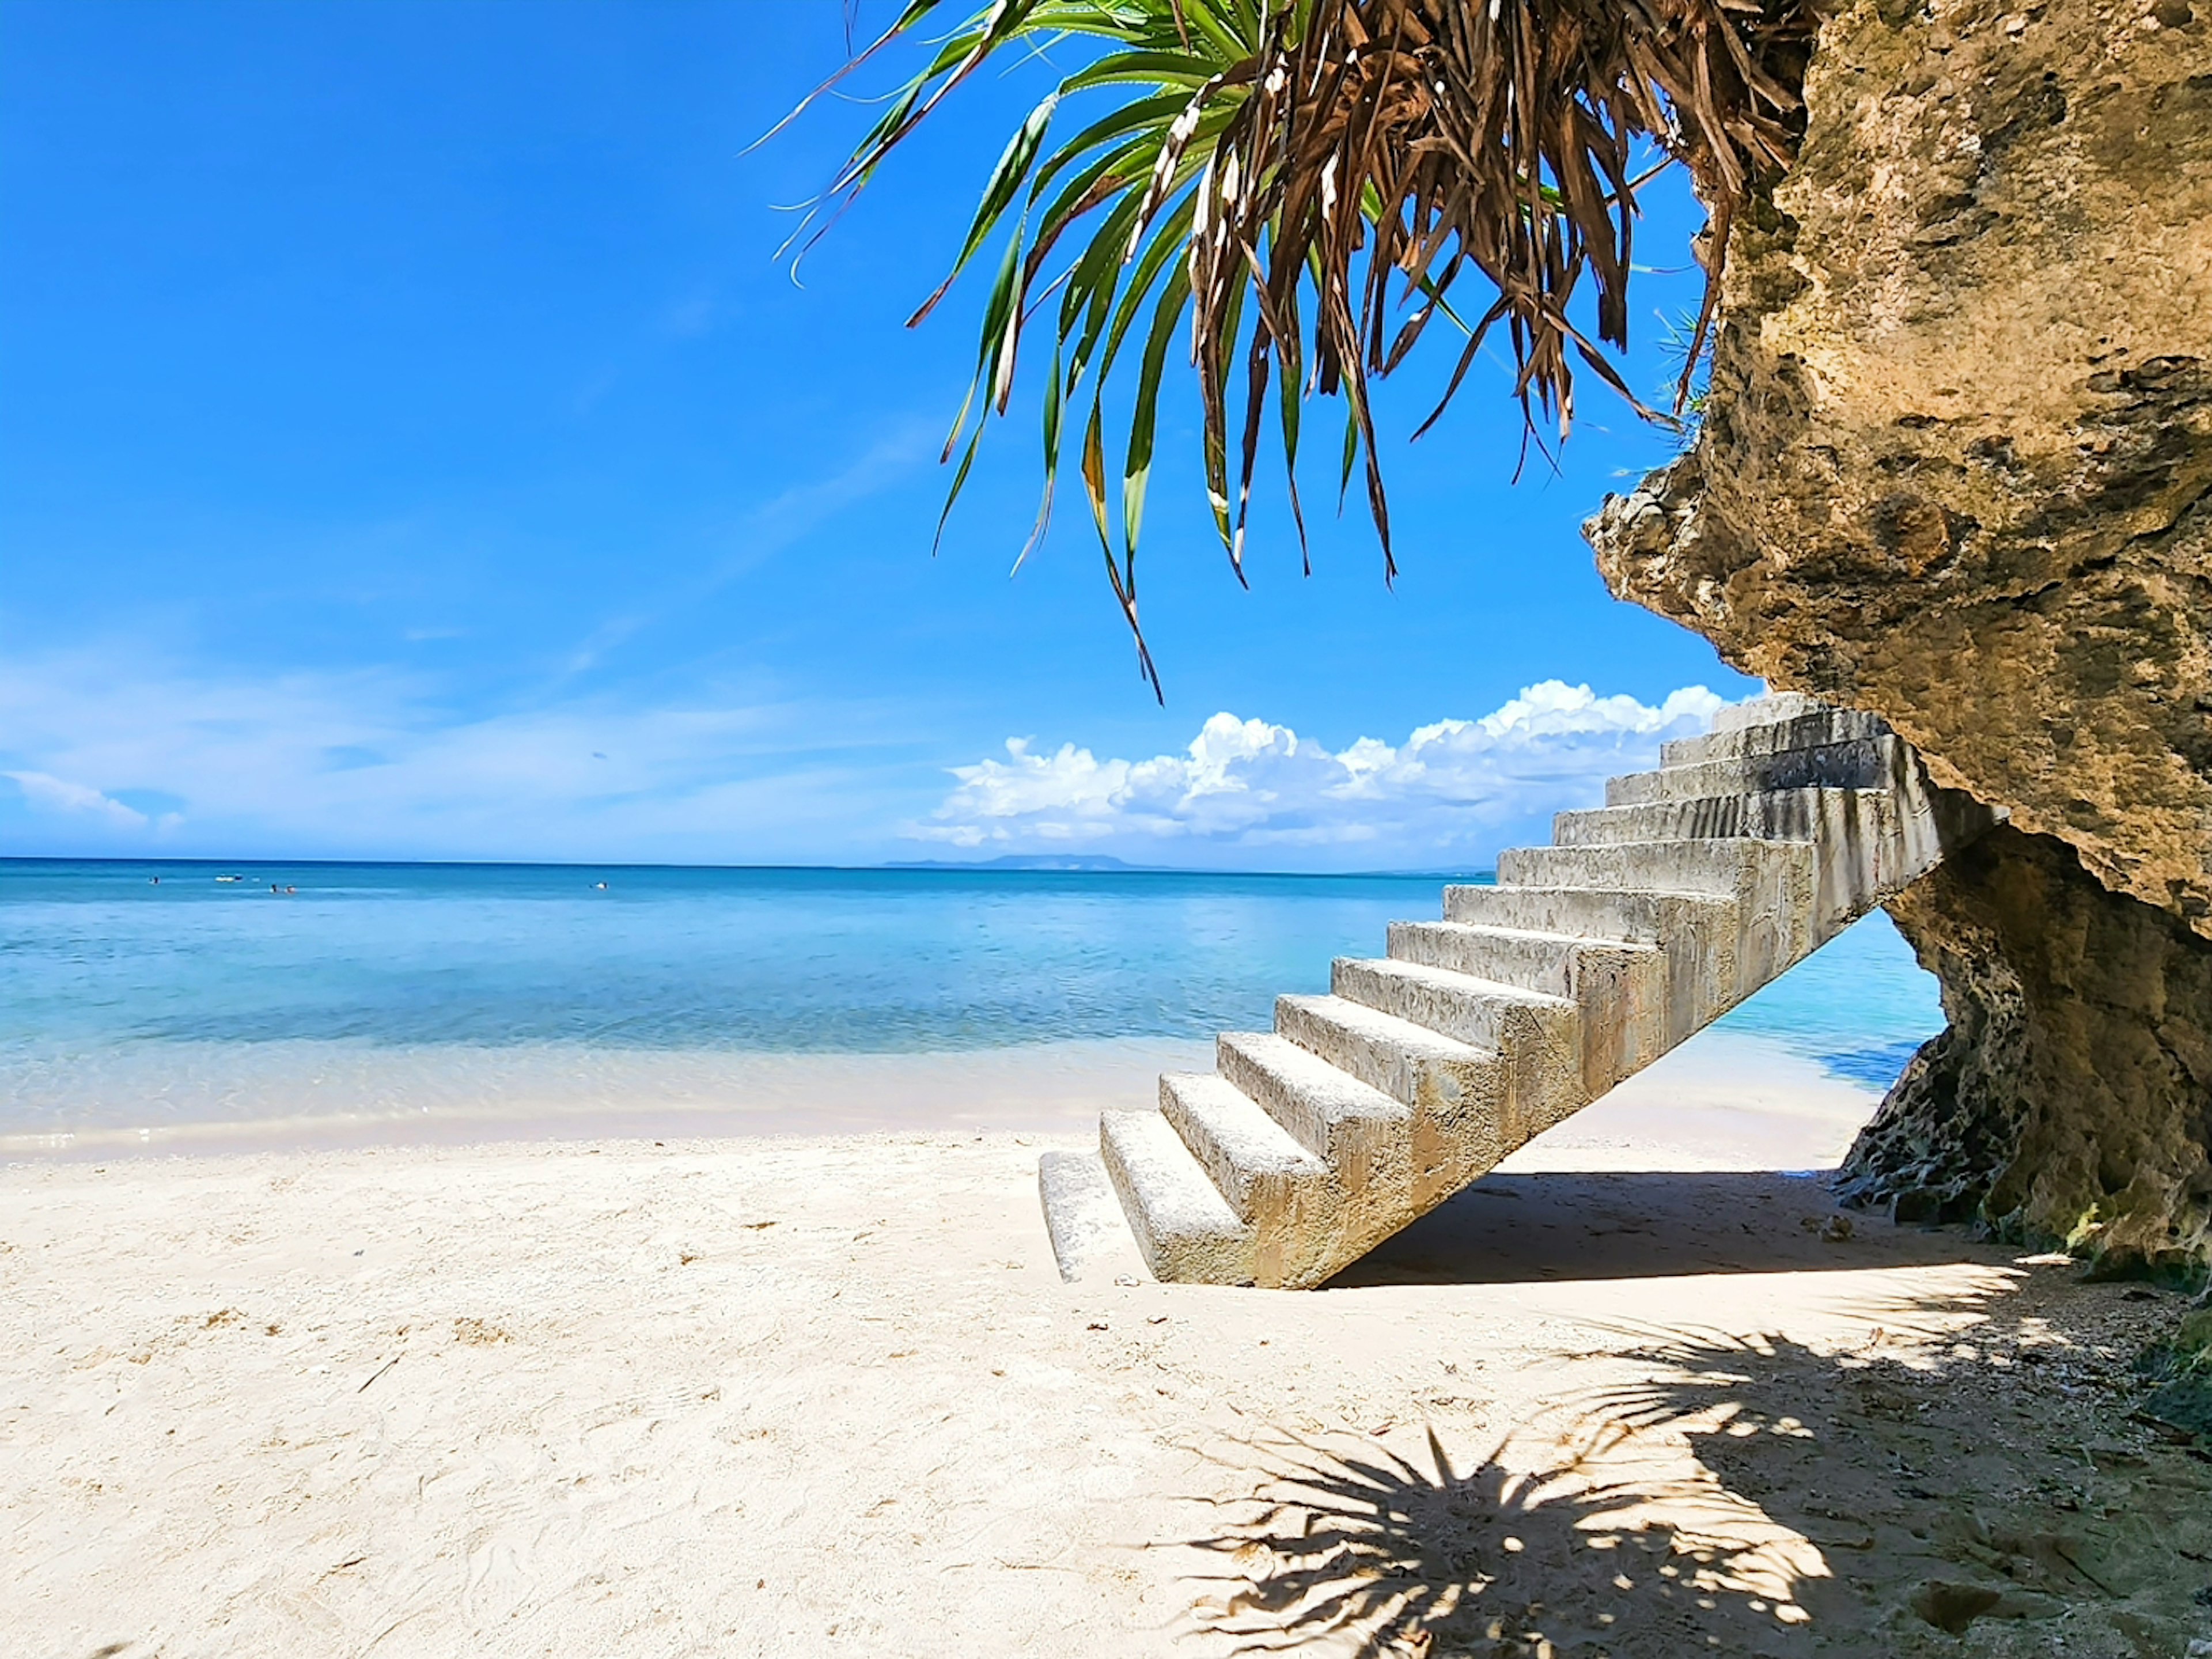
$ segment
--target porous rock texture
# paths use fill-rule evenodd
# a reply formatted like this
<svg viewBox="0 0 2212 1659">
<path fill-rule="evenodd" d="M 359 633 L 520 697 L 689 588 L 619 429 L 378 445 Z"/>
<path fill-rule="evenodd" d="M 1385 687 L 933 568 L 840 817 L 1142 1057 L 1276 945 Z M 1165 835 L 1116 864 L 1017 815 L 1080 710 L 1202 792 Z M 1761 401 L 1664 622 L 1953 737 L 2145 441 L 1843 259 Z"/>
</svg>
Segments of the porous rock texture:
<svg viewBox="0 0 2212 1659">
<path fill-rule="evenodd" d="M 1850 1153 L 1840 1184 L 1844 1197 L 1887 1197 L 1902 1220 L 1985 1218 L 2006 1237 L 2060 1239 L 2106 1261 L 2191 1281 L 2212 1246 L 2212 952 L 2171 913 L 2112 895 L 2087 874 L 2063 843 L 2002 826 L 1959 852 L 1889 908 L 1942 988 L 1950 1028 L 1923 1048 Z"/>
<path fill-rule="evenodd" d="M 1898 908 L 1900 920 L 1942 979 L 1952 1028 L 1915 1063 L 1852 1163 L 1861 1196 L 1982 1188 L 1988 1217 L 2119 1257 L 2167 1258 L 2177 1239 L 2206 1267 L 2204 1162 L 2212 950 L 2212 0 L 1857 1 L 1826 19 L 1807 77 L 1808 133 L 1796 168 L 1734 227 L 1703 423 L 1690 451 L 1587 526 L 1613 591 L 1684 623 L 1769 684 L 1878 714 L 1923 752 L 1937 781 L 2010 811 L 2015 829 Z M 1894 1152 L 1916 1142 L 1946 1148 L 1932 1182 Z"/>
</svg>

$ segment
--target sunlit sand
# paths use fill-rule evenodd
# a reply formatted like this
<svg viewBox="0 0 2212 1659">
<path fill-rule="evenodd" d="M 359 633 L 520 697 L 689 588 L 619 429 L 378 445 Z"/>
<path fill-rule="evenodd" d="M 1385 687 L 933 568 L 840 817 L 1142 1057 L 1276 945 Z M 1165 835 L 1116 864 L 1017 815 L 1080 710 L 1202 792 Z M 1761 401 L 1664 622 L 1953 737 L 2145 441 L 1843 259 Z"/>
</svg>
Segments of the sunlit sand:
<svg viewBox="0 0 2212 1659">
<path fill-rule="evenodd" d="M 1858 1217 L 1845 1233 L 1810 1170 L 1833 1158 L 1873 1097 L 1726 1041 L 1691 1045 L 1316 1293 L 1059 1281 L 1031 1184 L 1037 1152 L 1076 1133 L 617 1139 L 18 1161 L 0 1175 L 0 1411 L 10 1650 L 35 1654 L 1224 1653 L 1254 1642 L 1327 1652 L 1691 1652 L 1908 1651 L 1954 1640 L 1908 1605 L 2014 1534 L 2023 1491 L 2066 1482 L 2117 1595 L 2172 1599 L 2145 1538 L 2212 1551 L 2204 1468 L 2096 1419 L 2074 1380 L 2120 1364 L 2161 1310 L 1994 1247 Z"/>
</svg>

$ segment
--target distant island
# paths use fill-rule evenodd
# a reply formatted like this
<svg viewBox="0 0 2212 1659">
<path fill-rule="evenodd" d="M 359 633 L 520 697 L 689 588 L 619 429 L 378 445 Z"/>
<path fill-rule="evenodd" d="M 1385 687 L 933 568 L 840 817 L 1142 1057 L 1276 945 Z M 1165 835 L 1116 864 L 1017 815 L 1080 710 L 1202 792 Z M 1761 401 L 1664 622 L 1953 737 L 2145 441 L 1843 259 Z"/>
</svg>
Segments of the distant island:
<svg viewBox="0 0 2212 1659">
<path fill-rule="evenodd" d="M 1188 875 L 1304 875 L 1317 877 L 1387 877 L 1481 883 L 1494 881 L 1494 871 L 1486 867 L 1479 871 L 1395 870 L 1328 872 L 1229 871 L 1190 866 L 1135 864 L 1104 854 L 1009 854 L 981 860 L 941 860 L 890 861 L 877 867 L 887 869 L 954 872 L 1000 871 L 1095 873 L 1170 873 Z"/>
<path fill-rule="evenodd" d="M 956 871 L 992 870 L 1072 872 L 1172 872 L 1176 866 L 1135 865 L 1111 856 L 1097 854 L 1010 854 L 981 860 L 915 860 L 890 862 L 883 867 L 895 869 Z"/>
</svg>

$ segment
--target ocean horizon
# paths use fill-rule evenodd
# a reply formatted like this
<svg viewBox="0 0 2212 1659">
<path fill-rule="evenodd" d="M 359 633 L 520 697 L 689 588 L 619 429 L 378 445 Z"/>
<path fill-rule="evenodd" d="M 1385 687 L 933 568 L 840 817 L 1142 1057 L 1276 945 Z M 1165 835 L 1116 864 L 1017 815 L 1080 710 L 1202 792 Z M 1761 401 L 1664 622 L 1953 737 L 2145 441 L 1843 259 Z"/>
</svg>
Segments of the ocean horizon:
<svg viewBox="0 0 2212 1659">
<path fill-rule="evenodd" d="M 318 1135 L 339 1128 L 461 1139 L 685 1120 L 805 1133 L 857 1128 L 1062 1126 L 1107 1105 L 1143 1103 L 1157 1070 L 1208 1065 L 1215 1031 L 1267 1026 L 1278 994 L 1325 991 L 1334 957 L 1381 955 L 1388 921 L 1437 916 L 1445 874 L 1327 874 L 990 866 L 738 866 L 404 861 L 10 859 L 0 861 L 0 962 L 9 1016 L 0 1033 L 0 1151 Z M 1754 1066 L 1762 1050 L 1878 1094 L 1942 1020 L 1934 987 L 1886 918 L 1873 916 L 1717 1024 L 1716 1036 Z"/>
</svg>

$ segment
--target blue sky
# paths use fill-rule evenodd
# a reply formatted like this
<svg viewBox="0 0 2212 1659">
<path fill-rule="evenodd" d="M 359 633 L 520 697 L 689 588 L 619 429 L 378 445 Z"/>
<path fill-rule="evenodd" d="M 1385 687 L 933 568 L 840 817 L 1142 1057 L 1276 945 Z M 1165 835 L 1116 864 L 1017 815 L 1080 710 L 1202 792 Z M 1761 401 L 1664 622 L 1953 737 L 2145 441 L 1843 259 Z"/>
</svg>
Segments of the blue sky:
<svg viewBox="0 0 2212 1659">
<path fill-rule="evenodd" d="M 845 53 L 838 0 L 722 4 L 9 4 L 0 16 L 0 852 L 843 863 L 1070 849 L 1206 866 L 1372 869 L 1482 861 L 1711 710 L 1752 689 L 1698 639 L 1607 595 L 1577 531 L 1583 516 L 1672 447 L 1591 382 L 1558 475 L 1536 464 L 1514 485 L 1518 417 L 1500 365 L 1479 369 L 1437 430 L 1407 445 L 1441 364 L 1419 363 L 1380 402 L 1402 576 L 1389 589 L 1363 513 L 1318 524 L 1307 579 L 1273 489 L 1255 515 L 1249 593 L 1231 578 L 1198 489 L 1191 401 L 1167 411 L 1143 558 L 1146 623 L 1168 689 L 1164 709 L 1142 684 L 1078 509 L 1011 581 L 1037 486 L 1033 416 L 1002 422 L 934 560 L 939 441 L 965 387 L 980 292 L 962 292 L 918 331 L 902 322 L 940 276 L 1035 72 L 974 86 L 888 170 L 793 278 L 773 253 L 868 113 L 836 103 L 748 148 Z M 1658 319 L 1695 302 L 1679 191 L 1646 223 L 1638 384 L 1662 385 Z"/>
</svg>

